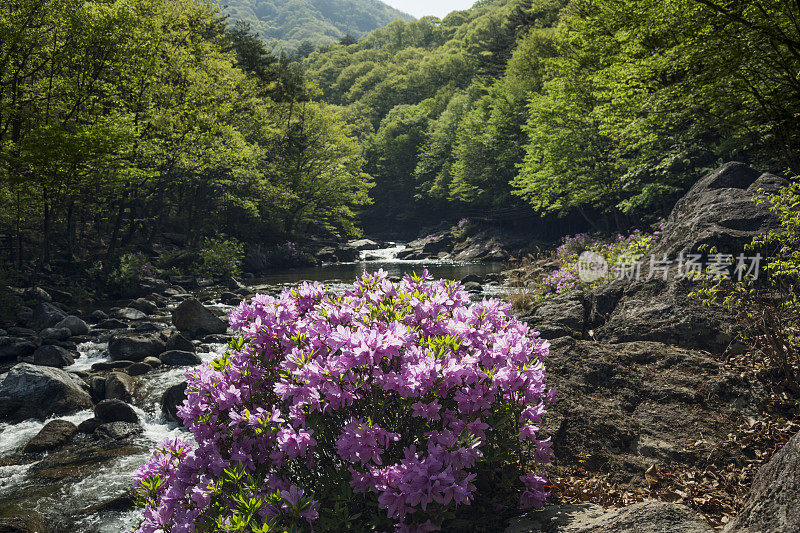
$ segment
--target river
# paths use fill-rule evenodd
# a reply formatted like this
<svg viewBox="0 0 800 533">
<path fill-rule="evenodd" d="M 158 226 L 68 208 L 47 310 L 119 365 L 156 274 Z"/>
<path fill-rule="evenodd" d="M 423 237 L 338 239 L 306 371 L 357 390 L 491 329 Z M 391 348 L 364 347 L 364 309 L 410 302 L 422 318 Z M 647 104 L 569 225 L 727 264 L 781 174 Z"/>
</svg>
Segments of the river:
<svg viewBox="0 0 800 533">
<path fill-rule="evenodd" d="M 47 421 L 30 420 L 17 424 L 0 424 L 0 517 L 35 512 L 59 532 L 120 533 L 129 531 L 136 526 L 140 512 L 135 510 L 115 510 L 107 506 L 86 516 L 86 511 L 124 495 L 131 489 L 131 479 L 134 472 L 149 456 L 149 448 L 168 437 L 187 437 L 188 433 L 176 423 L 167 422 L 161 413 L 160 399 L 166 389 L 182 381 L 186 368 L 161 367 L 138 378 L 137 391 L 133 403 L 145 432 L 135 441 L 141 448 L 134 452 L 107 459 L 97 464 L 75 466 L 76 471 L 56 481 L 44 481 L 36 473 L 38 461 L 33 463 L 7 459 L 16 456 L 25 444 L 43 428 Z M 458 263 L 432 260 L 420 261 L 397 260 L 397 254 L 405 247 L 398 245 L 386 249 L 363 252 L 359 262 L 280 271 L 246 282 L 260 292 L 275 292 L 303 281 L 321 281 L 335 292 L 342 291 L 365 271 L 385 270 L 392 276 L 401 276 L 407 272 L 422 272 L 426 267 L 435 278 L 460 280 L 472 273 L 481 277 L 502 271 L 504 264 Z M 89 371 L 93 364 L 107 360 L 107 336 L 100 335 L 97 342 L 79 344 L 80 357 L 66 371 Z M 198 352 L 204 363 L 212 360 L 224 351 L 225 345 L 202 345 Z M 57 417 L 77 424 L 93 416 L 92 411 L 86 410 L 67 417 Z M 499 296 L 503 289 L 498 284 L 484 285 L 485 296 Z M 212 301 L 209 306 L 227 310 L 231 307 Z M 83 518 L 71 518 L 83 510 Z"/>
</svg>

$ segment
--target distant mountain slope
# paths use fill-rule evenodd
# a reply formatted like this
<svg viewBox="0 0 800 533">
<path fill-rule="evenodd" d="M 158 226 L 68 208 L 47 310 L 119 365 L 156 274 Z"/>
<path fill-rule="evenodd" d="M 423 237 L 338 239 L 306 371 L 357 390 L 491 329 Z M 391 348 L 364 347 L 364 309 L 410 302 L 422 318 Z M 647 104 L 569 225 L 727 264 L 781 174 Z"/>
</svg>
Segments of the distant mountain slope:
<svg viewBox="0 0 800 533">
<path fill-rule="evenodd" d="M 226 7 L 225 12 L 235 20 L 241 20 L 249 23 L 262 38 L 269 42 L 277 41 L 279 48 L 290 50 L 295 49 L 302 43 L 307 41 L 315 45 L 321 45 L 331 43 L 348 34 L 356 37 L 360 37 L 397 19 L 409 21 L 414 20 L 411 16 L 393 8 L 377 0 L 220 0 L 221 4 Z"/>
</svg>

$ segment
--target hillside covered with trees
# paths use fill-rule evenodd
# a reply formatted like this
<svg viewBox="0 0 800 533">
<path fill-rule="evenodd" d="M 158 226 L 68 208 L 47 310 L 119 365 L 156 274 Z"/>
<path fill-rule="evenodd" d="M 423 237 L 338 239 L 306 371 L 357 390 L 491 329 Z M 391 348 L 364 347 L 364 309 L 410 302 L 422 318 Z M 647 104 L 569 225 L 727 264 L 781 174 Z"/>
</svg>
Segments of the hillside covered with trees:
<svg viewBox="0 0 800 533">
<path fill-rule="evenodd" d="M 274 43 L 279 49 L 290 51 L 301 50 L 307 52 L 318 46 L 336 42 L 343 38 L 356 39 L 395 20 L 411 21 L 413 17 L 377 0 L 229 0 L 223 3 L 226 12 L 233 20 L 246 22 L 270 45 Z"/>
<path fill-rule="evenodd" d="M 395 22 L 348 46 L 331 46 L 312 55 L 306 62 L 307 75 L 321 86 L 323 100 L 335 105 L 361 142 L 367 158 L 367 171 L 376 180 L 374 213 L 365 219 L 370 230 L 401 220 L 418 221 L 428 213 L 471 214 L 500 218 L 521 218 L 530 213 L 584 216 L 588 226 L 606 229 L 622 228 L 641 218 L 663 213 L 697 176 L 727 160 L 740 160 L 769 171 L 797 170 L 800 40 L 796 3 L 786 0 L 760 0 L 744 3 L 725 0 L 658 1 L 568 0 L 497 0 L 480 2 L 471 10 L 453 13 L 444 19 L 426 18 L 412 22 Z"/>
</svg>

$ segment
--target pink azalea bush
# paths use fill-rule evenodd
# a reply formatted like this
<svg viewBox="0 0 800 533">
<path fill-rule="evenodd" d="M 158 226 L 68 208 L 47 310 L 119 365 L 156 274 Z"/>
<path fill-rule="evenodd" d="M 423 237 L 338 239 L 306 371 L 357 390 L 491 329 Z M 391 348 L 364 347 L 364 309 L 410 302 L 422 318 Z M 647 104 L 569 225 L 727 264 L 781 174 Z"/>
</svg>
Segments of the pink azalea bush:
<svg viewBox="0 0 800 533">
<path fill-rule="evenodd" d="M 540 438 L 538 427 L 556 391 L 547 388 L 544 362 L 549 345 L 526 325 L 508 316 L 506 306 L 495 299 L 473 304 L 458 283 L 407 276 L 395 285 L 381 272 L 361 278 L 343 296 L 329 293 L 319 284 L 304 284 L 277 297 L 257 296 L 231 313 L 230 324 L 241 336 L 224 356 L 189 373 L 187 399 L 178 412 L 197 443 L 169 441 L 156 448 L 149 462 L 138 470 L 135 483 L 145 512 L 139 532 L 318 530 L 323 531 L 434 531 L 477 496 L 482 476 L 490 473 L 494 483 L 503 476 L 517 487 L 521 508 L 540 508 L 548 495 L 544 467 L 551 459 L 550 439 Z"/>
</svg>

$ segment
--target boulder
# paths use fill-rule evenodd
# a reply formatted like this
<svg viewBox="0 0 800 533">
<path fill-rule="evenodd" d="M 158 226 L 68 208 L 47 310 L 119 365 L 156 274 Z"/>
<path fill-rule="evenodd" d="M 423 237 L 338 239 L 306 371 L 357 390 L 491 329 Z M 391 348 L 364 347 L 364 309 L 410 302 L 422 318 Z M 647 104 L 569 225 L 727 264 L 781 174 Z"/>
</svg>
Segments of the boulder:
<svg viewBox="0 0 800 533">
<path fill-rule="evenodd" d="M 109 423 L 102 423 L 94 430 L 93 435 L 95 438 L 106 441 L 116 441 L 127 440 L 142 434 L 144 430 L 139 424 L 130 422 L 113 422 Z"/>
<path fill-rule="evenodd" d="M 28 328 L 15 326 L 9 328 L 7 334 L 13 337 L 34 337 L 37 335 L 35 330 Z"/>
<path fill-rule="evenodd" d="M 0 385 L 0 420 L 18 422 L 29 418 L 46 419 L 54 415 L 67 415 L 92 407 L 91 398 L 83 382 L 60 369 L 37 366 L 21 362 L 3 376 Z"/>
<path fill-rule="evenodd" d="M 147 319 L 147 315 L 141 311 L 128 307 L 117 310 L 114 314 L 117 319 L 127 320 L 131 320 L 133 321 Z"/>
<path fill-rule="evenodd" d="M 220 302 L 226 305 L 231 305 L 235 306 L 242 302 L 242 296 L 238 294 L 225 291 L 220 296 Z"/>
<path fill-rule="evenodd" d="M 126 371 L 129 375 L 134 377 L 144 375 L 154 369 L 151 365 L 144 362 L 137 362 L 128 367 Z"/>
<path fill-rule="evenodd" d="M 147 315 L 151 315 L 155 314 L 158 310 L 158 306 L 154 303 L 149 300 L 142 298 L 130 301 L 127 307 L 137 310 Z"/>
<path fill-rule="evenodd" d="M 203 363 L 198 355 L 193 352 L 172 350 L 162 353 L 159 357 L 160 361 L 165 365 L 172 366 L 195 366 Z"/>
<path fill-rule="evenodd" d="M 104 398 L 110 400 L 119 400 L 127 402 L 132 400 L 135 389 L 134 381 L 130 375 L 120 372 L 112 372 L 105 378 L 104 391 Z"/>
<path fill-rule="evenodd" d="M 97 324 L 97 329 L 111 330 L 116 329 L 128 329 L 128 324 L 117 319 L 108 319 L 104 320 Z"/>
<path fill-rule="evenodd" d="M 35 307 L 33 311 L 33 315 L 30 322 L 30 327 L 38 332 L 54 326 L 63 320 L 67 315 L 62 310 L 48 302 L 42 302 Z"/>
<path fill-rule="evenodd" d="M 382 246 L 378 243 L 372 240 L 368 239 L 359 239 L 361 240 L 349 241 L 348 246 L 358 251 L 362 251 L 375 250 L 380 249 Z"/>
<path fill-rule="evenodd" d="M 33 355 L 33 363 L 36 365 L 61 368 L 74 364 L 74 358 L 72 353 L 61 347 L 53 345 L 45 345 L 38 348 Z"/>
<path fill-rule="evenodd" d="M 107 314 L 101 310 L 95 310 L 89 315 L 89 319 L 92 323 L 97 324 L 109 319 Z"/>
<path fill-rule="evenodd" d="M 204 306 L 194 298 L 183 300 L 172 312 L 172 320 L 175 327 L 182 332 L 186 332 L 196 337 L 211 334 L 224 334 L 227 330 L 227 324 L 218 317 L 210 310 Z"/>
<path fill-rule="evenodd" d="M 768 463 L 761 467 L 755 478 L 741 513 L 723 529 L 725 533 L 741 532 L 746 533 L 784 533 L 800 531 L 800 433 L 797 433 L 782 449 L 778 451 Z"/>
<path fill-rule="evenodd" d="M 58 328 L 65 328 L 71 331 L 71 336 L 89 335 L 90 330 L 89 326 L 83 320 L 76 316 L 68 316 L 53 327 Z"/>
<path fill-rule="evenodd" d="M 39 343 L 36 339 L 30 339 L 10 337 L 2 337 L 0 340 L 0 362 L 7 361 L 15 361 L 19 358 L 30 356 L 37 350 Z"/>
<path fill-rule="evenodd" d="M 155 357 L 148 357 L 142 362 L 148 365 L 152 368 L 156 368 L 160 367 L 162 363 L 161 363 L 160 359 L 159 359 Z"/>
<path fill-rule="evenodd" d="M 177 415 L 177 410 L 180 405 L 182 405 L 186 397 L 187 382 L 184 382 L 170 387 L 163 395 L 161 401 L 161 409 L 166 418 L 171 421 L 180 421 Z"/>
<path fill-rule="evenodd" d="M 145 322 L 137 325 L 134 329 L 134 333 L 157 333 L 167 328 L 167 326 L 163 324 L 157 323 Z"/>
<path fill-rule="evenodd" d="M 138 423 L 139 417 L 130 405 L 120 400 L 108 399 L 100 402 L 94 408 L 95 417 L 103 423 L 118 422 Z"/>
<path fill-rule="evenodd" d="M 117 336 L 110 340 L 108 348 L 109 357 L 114 360 L 128 360 L 136 362 L 142 361 L 147 357 L 156 357 L 165 350 L 165 343 L 160 337 L 149 335 L 143 335 L 141 336 Z"/>
<path fill-rule="evenodd" d="M 79 433 L 86 434 L 91 434 L 103 423 L 95 417 L 92 417 L 80 423 L 77 428 Z"/>
<path fill-rule="evenodd" d="M 72 336 L 70 329 L 66 328 L 62 328 L 50 327 L 52 328 L 47 328 L 41 331 L 39 335 L 43 341 L 62 341 L 67 339 Z"/>
<path fill-rule="evenodd" d="M 482 285 L 478 282 L 470 281 L 463 284 L 466 291 L 472 293 L 482 293 L 483 289 Z"/>
<path fill-rule="evenodd" d="M 757 205 L 754 201 L 760 191 L 775 192 L 789 183 L 785 180 L 772 174 L 763 174 L 740 162 L 730 162 L 701 178 L 676 204 L 667 220 L 661 238 L 652 253 L 658 257 L 667 256 L 676 260 L 680 254 L 696 253 L 701 246 L 716 247 L 720 253 L 738 254 L 757 236 L 777 227 L 777 221 L 765 205 Z"/>
<path fill-rule="evenodd" d="M 51 450 L 67 444 L 78 431 L 78 427 L 74 424 L 68 421 L 62 420 L 55 420 L 46 424 L 42 430 L 32 439 L 28 443 L 23 449 L 24 453 L 38 453 Z"/>
<path fill-rule="evenodd" d="M 678 504 L 652 501 L 646 501 L 606 512 L 600 506 L 589 504 L 550 506 L 541 511 L 513 520 L 506 533 L 694 533 L 710 533 L 714 530 L 705 523 L 697 513 L 687 507 Z"/>
</svg>

